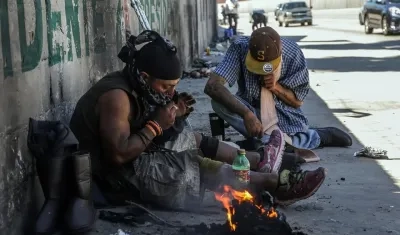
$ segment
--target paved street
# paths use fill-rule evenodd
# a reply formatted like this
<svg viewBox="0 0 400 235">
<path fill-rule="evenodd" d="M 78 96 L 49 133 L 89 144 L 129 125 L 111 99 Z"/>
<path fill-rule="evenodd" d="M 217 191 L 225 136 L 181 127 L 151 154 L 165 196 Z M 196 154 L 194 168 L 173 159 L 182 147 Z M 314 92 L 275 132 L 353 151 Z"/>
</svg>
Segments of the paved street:
<svg viewBox="0 0 400 235">
<path fill-rule="evenodd" d="M 304 108 L 312 126 L 334 126 L 346 129 L 351 132 L 354 139 L 354 146 L 346 149 L 336 148 L 326 148 L 317 151 L 321 158 L 320 163 L 310 164 L 304 167 L 313 169 L 321 165 L 328 169 L 328 176 L 323 186 L 312 198 L 283 209 L 292 225 L 300 228 L 308 234 L 342 234 L 400 234 L 400 180 L 400 160 L 375 160 L 354 158 L 353 153 L 364 146 L 380 147 L 388 150 L 391 158 L 400 158 L 400 127 L 397 123 L 400 118 L 400 93 L 398 89 L 400 83 L 395 80 L 400 78 L 400 36 L 384 37 L 378 29 L 373 35 L 364 35 L 363 27 L 358 24 L 357 10 L 347 10 L 346 14 L 336 11 L 315 12 L 314 26 L 294 27 L 278 27 L 271 16 L 269 25 L 276 28 L 281 35 L 296 41 L 301 46 L 308 61 L 312 90 L 305 103 Z M 192 116 L 192 124 L 195 130 L 208 132 L 208 114 L 211 110 L 208 97 L 202 92 L 206 81 L 201 79 L 184 79 L 180 85 L 180 89 L 189 89 L 197 98 L 196 112 Z M 172 222 L 179 221 L 186 224 L 197 224 L 201 222 L 209 222 L 224 221 L 224 214 L 217 208 L 211 194 L 205 204 L 208 213 L 199 214 L 156 212 L 160 217 Z M 172 230 L 154 226 L 143 228 L 134 228 L 122 225 L 113 225 L 99 221 L 95 234 L 114 234 L 119 227 L 133 234 L 173 234 Z M 243 13 L 239 23 L 240 30 L 245 34 L 251 34 L 251 25 L 248 21 L 248 15 Z"/>
</svg>

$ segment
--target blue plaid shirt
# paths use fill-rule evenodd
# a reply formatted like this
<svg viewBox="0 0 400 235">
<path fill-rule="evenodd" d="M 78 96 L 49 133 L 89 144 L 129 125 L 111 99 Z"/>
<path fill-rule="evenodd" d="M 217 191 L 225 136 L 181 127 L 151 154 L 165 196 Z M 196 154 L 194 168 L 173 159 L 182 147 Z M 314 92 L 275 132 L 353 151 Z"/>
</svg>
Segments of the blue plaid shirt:
<svg viewBox="0 0 400 235">
<path fill-rule="evenodd" d="M 255 107 L 259 107 L 260 97 L 260 80 L 261 76 L 250 72 L 246 68 L 245 63 L 245 59 L 248 52 L 249 37 L 243 36 L 235 40 L 228 49 L 223 61 L 217 67 L 214 72 L 225 79 L 231 87 L 238 81 L 238 89 L 237 96 Z M 295 42 L 282 38 L 282 65 L 281 76 L 278 83 L 294 92 L 298 100 L 304 101 L 310 89 L 309 82 L 309 76 L 305 58 L 300 48 Z M 293 134 L 299 132 L 304 132 L 308 130 L 308 121 L 300 108 L 294 108 L 285 104 L 285 103 L 274 95 L 274 99 L 276 104 L 276 108 L 279 121 L 278 125 L 282 131 L 288 134 Z"/>
</svg>

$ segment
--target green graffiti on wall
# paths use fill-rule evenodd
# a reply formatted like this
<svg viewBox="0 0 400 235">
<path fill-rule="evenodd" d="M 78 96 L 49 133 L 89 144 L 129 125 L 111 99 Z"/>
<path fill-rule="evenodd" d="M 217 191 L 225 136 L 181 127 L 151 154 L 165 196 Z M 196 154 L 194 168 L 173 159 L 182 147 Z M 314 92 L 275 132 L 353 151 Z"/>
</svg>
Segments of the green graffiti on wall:
<svg viewBox="0 0 400 235">
<path fill-rule="evenodd" d="M 55 35 L 55 32 L 59 31 L 61 27 L 61 12 L 52 12 L 51 9 L 51 4 L 52 0 L 46 0 L 46 6 L 47 6 L 46 10 L 47 28 L 48 48 L 49 56 L 48 60 L 49 62 L 49 66 L 52 66 L 59 63 L 64 60 L 63 46 L 61 42 L 57 42 Z"/>
<path fill-rule="evenodd" d="M 90 0 L 93 12 L 92 22 L 89 22 L 87 0 L 64 0 L 65 11 L 66 33 L 63 32 L 62 19 L 62 12 L 52 9 L 53 0 L 45 0 L 45 6 L 42 5 L 42 1 L 36 0 L 27 7 L 27 1 L 21 0 L 16 0 L 17 4 L 18 26 L 22 72 L 26 72 L 35 69 L 38 65 L 42 58 L 43 47 L 45 47 L 43 37 L 47 35 L 48 62 L 50 67 L 65 62 L 65 60 L 71 61 L 82 57 L 82 52 L 81 33 L 84 33 L 85 56 L 89 56 L 91 51 L 95 53 L 102 53 L 106 51 L 106 37 L 103 36 L 105 28 L 104 20 L 106 9 L 100 9 L 99 5 L 105 6 L 105 0 Z M 13 75 L 14 70 L 12 53 L 16 53 L 11 50 L 11 37 L 15 35 L 10 33 L 10 22 L 8 4 L 7 0 L 0 0 L 0 30 L 2 57 L 3 74 L 5 78 Z M 116 43 L 120 48 L 123 38 L 121 33 L 123 13 L 121 1 L 119 0 L 118 6 L 113 17 L 116 17 L 115 22 L 117 30 L 117 39 Z M 27 17 L 26 11 L 33 10 L 35 14 L 33 19 Z M 94 48 L 90 51 L 89 34 L 92 35 Z M 83 12 L 83 22 L 81 23 L 79 19 L 79 9 L 81 8 Z M 34 25 L 33 29 L 27 31 L 26 25 L 31 25 L 33 21 Z M 43 23 L 42 12 L 45 7 L 46 16 Z M 31 4 L 35 7 L 32 10 Z M 100 37 L 100 41 L 95 40 Z M 92 32 L 88 31 L 92 28 Z"/>
<path fill-rule="evenodd" d="M 170 4 L 168 0 L 142 0 L 141 2 L 143 6 L 144 10 L 149 22 L 152 29 L 159 32 L 162 35 L 166 35 L 168 31 L 168 18 L 167 20 L 168 14 L 169 4 Z"/>
<path fill-rule="evenodd" d="M 33 69 L 38 65 L 41 58 L 42 51 L 43 45 L 43 33 L 42 10 L 41 1 L 34 1 L 35 17 L 35 29 L 33 32 L 29 32 L 30 37 L 29 38 L 31 42 L 29 44 L 27 41 L 25 22 L 25 17 L 24 0 L 17 0 L 18 17 L 19 27 L 20 50 L 21 56 L 21 64 L 22 72 L 29 71 Z"/>
<path fill-rule="evenodd" d="M 1 48 L 2 46 L 3 61 L 4 77 L 11 76 L 13 75 L 12 63 L 11 52 L 10 47 L 11 49 L 10 40 L 8 15 L 9 17 L 8 10 L 8 1 L 0 1 L 0 36 L 2 39 L 2 43 Z"/>
</svg>

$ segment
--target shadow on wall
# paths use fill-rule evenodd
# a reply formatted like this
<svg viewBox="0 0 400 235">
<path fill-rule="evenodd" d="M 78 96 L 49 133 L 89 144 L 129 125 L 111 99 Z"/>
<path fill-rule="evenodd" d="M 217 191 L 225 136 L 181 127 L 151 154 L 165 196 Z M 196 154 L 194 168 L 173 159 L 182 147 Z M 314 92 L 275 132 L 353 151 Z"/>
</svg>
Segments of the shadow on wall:
<svg viewBox="0 0 400 235">
<path fill-rule="evenodd" d="M 398 41 L 389 41 L 373 43 L 345 43 L 349 41 L 342 40 L 335 42 L 339 42 L 342 44 L 334 43 L 327 44 L 325 41 L 317 45 L 318 41 L 303 41 L 300 43 L 317 43 L 314 45 L 300 45 L 301 49 L 322 50 L 343 50 L 341 51 L 350 50 L 364 52 L 369 51 L 367 56 L 343 56 L 324 58 L 307 58 L 308 68 L 312 70 L 320 70 L 342 72 L 381 72 L 400 71 L 399 63 L 400 59 L 400 55 L 393 55 L 393 50 L 399 50 L 399 45 Z M 379 55 L 382 55 L 382 50 L 390 52 L 390 56 L 384 57 L 374 57 L 374 50 L 379 50 Z"/>
</svg>

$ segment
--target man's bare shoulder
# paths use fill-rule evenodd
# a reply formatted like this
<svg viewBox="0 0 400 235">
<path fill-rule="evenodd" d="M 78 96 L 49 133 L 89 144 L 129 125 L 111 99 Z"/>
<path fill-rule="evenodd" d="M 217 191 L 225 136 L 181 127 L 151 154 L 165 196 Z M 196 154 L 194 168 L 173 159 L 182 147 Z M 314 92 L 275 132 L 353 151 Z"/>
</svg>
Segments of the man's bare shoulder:
<svg viewBox="0 0 400 235">
<path fill-rule="evenodd" d="M 124 90 L 120 89 L 113 89 L 111 90 L 106 92 L 102 95 L 100 97 L 98 101 L 98 107 L 101 109 L 110 109 L 110 111 L 114 109 L 129 109 L 129 97 L 127 93 Z"/>
</svg>

